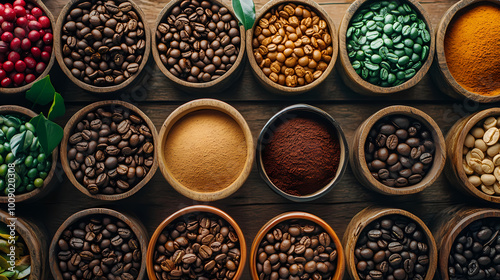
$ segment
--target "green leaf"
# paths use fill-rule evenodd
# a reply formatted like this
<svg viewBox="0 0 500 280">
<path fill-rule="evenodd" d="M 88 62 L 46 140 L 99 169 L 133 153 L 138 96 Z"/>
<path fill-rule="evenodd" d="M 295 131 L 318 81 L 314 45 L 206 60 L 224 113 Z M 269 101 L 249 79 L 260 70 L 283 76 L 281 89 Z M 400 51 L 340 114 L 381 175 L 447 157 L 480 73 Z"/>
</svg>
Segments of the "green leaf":
<svg viewBox="0 0 500 280">
<path fill-rule="evenodd" d="M 58 93 L 56 91 L 54 94 L 54 99 L 48 114 L 48 119 L 50 120 L 54 120 L 55 118 L 63 116 L 65 113 L 65 106 L 63 97 Z"/>
<path fill-rule="evenodd" d="M 50 103 L 54 98 L 55 90 L 50 80 L 49 74 L 47 76 L 32 85 L 32 86 L 26 93 L 26 98 L 32 102 L 39 105 L 46 105 Z"/>
<path fill-rule="evenodd" d="M 35 128 L 36 133 L 40 144 L 42 148 L 46 155 L 50 155 L 54 149 L 58 146 L 61 141 L 63 137 L 63 130 L 60 126 L 53 122 L 49 120 L 41 113 L 39 115 L 31 119 L 30 122 Z"/>
<path fill-rule="evenodd" d="M 27 130 L 23 132 L 15 135 L 11 138 L 10 143 L 11 149 L 13 154 L 17 157 L 22 153 L 23 153 L 29 149 L 32 143 L 34 136 L 32 132 L 28 130 Z"/>
<path fill-rule="evenodd" d="M 241 24 L 244 26 L 246 30 L 248 30 L 252 28 L 255 21 L 255 6 L 253 0 L 232 0 L 232 5 L 236 15 Z"/>
</svg>

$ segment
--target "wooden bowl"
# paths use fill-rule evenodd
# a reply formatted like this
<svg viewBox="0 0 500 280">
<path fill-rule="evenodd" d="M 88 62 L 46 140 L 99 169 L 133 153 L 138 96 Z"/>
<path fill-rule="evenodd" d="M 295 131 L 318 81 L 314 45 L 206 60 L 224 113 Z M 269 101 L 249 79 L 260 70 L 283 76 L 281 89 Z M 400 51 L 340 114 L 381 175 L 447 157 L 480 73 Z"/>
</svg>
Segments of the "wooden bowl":
<svg viewBox="0 0 500 280">
<path fill-rule="evenodd" d="M 255 155 L 253 139 L 250 129 L 243 116 L 234 108 L 228 104 L 218 100 L 212 99 L 199 99 L 187 103 L 181 106 L 171 113 L 165 121 L 160 131 L 158 151 L 161 172 L 170 185 L 177 191 L 188 198 L 199 201 L 213 201 L 225 198 L 237 191 L 244 183 L 248 177 L 252 167 Z M 168 136 L 170 131 L 175 124 L 185 116 L 191 113 L 200 110 L 213 110 L 224 113 L 233 119 L 240 127 L 245 138 L 247 149 L 247 158 L 243 168 L 238 178 L 228 186 L 215 192 L 200 192 L 187 187 L 177 180 L 177 179 L 167 167 L 165 155 L 164 151 Z"/>
<path fill-rule="evenodd" d="M 500 203 L 500 196 L 488 195 L 475 187 L 470 183 L 466 174 L 463 168 L 463 150 L 465 139 L 470 130 L 479 122 L 490 116 L 500 116 L 500 108 L 489 108 L 491 109 L 484 110 L 463 118 L 456 122 L 452 128 L 449 131 L 446 137 L 446 154 L 447 154 L 445 174 L 446 176 L 453 186 L 472 196 L 489 202 Z"/>
<path fill-rule="evenodd" d="M 133 216 L 110 209 L 104 208 L 92 208 L 80 211 L 72 215 L 64 221 L 62 225 L 58 229 L 55 234 L 50 245 L 49 251 L 50 265 L 51 272 L 55 280 L 64 280 L 63 275 L 59 268 L 57 255 L 59 251 L 58 242 L 65 230 L 81 220 L 90 216 L 101 215 L 105 215 L 113 217 L 125 223 L 133 232 L 139 243 L 141 251 L 141 267 L 137 279 L 143 279 L 146 273 L 146 250 L 148 243 L 148 234 L 146 229 L 143 225 L 141 221 Z"/>
<path fill-rule="evenodd" d="M 319 4 L 312 0 L 294 0 L 290 1 L 286 0 L 271 0 L 264 5 L 256 14 L 256 20 L 252 28 L 246 31 L 247 41 L 246 39 L 247 56 L 254 74 L 260 84 L 267 90 L 277 94 L 288 95 L 295 95 L 311 91 L 319 85 L 329 76 L 333 69 L 338 55 L 338 40 L 335 25 L 333 21 L 329 15 Z M 254 55 L 252 43 L 254 36 L 255 27 L 258 26 L 259 20 L 272 8 L 278 5 L 292 3 L 309 7 L 318 14 L 321 18 L 327 22 L 332 41 L 331 45 L 333 49 L 332 59 L 327 68 L 319 78 L 307 85 L 294 87 L 283 86 L 270 80 L 263 72 L 257 63 Z"/>
<path fill-rule="evenodd" d="M 8 88 L 0 88 L 0 94 L 17 94 L 22 93 L 30 89 L 33 84 L 48 75 L 53 66 L 56 59 L 55 49 L 55 31 L 56 21 L 53 15 L 50 11 L 41 0 L 26 0 L 27 3 L 31 3 L 37 6 L 42 9 L 45 14 L 49 19 L 51 23 L 51 27 L 53 31 L 54 35 L 53 48 L 50 59 L 47 65 L 45 70 L 40 74 L 34 82 L 25 85 L 20 87 Z"/>
<path fill-rule="evenodd" d="M 404 106 L 389 106 L 375 113 L 359 126 L 354 135 L 350 152 L 351 166 L 354 174 L 358 180 L 366 187 L 370 189 L 386 195 L 404 195 L 417 193 L 422 191 L 429 186 L 433 184 L 444 168 L 446 156 L 445 143 L 442 133 L 439 127 L 432 118 L 422 111 L 412 107 Z M 400 188 L 394 187 L 389 187 L 383 184 L 373 177 L 367 166 L 365 151 L 365 146 L 368 135 L 372 127 L 381 119 L 393 115 L 403 115 L 420 121 L 429 131 L 432 135 L 433 140 L 436 147 L 434 157 L 433 165 L 422 180 L 422 181 L 414 185 Z"/>
<path fill-rule="evenodd" d="M 332 116 L 320 109 L 309 105 L 302 104 L 298 104 L 287 107 L 276 114 L 266 123 L 259 136 L 257 144 L 256 156 L 257 165 L 260 175 L 271 189 L 277 193 L 290 200 L 297 202 L 305 202 L 314 200 L 328 193 L 333 187 L 339 183 L 346 169 L 349 155 L 347 142 L 343 131 L 340 125 Z M 274 185 L 268 176 L 265 170 L 262 157 L 263 150 L 270 139 L 271 135 L 276 128 L 283 123 L 299 116 L 319 118 L 327 123 L 329 127 L 335 134 L 340 144 L 341 151 L 339 165 L 334 178 L 325 186 L 321 189 L 311 194 L 304 196 L 291 195 L 285 192 Z"/>
<path fill-rule="evenodd" d="M 76 178 L 70 167 L 67 155 L 69 138 L 77 125 L 81 120 L 85 118 L 86 114 L 99 108 L 103 107 L 116 106 L 123 107 L 133 112 L 142 118 L 151 131 L 153 138 L 154 149 L 156 150 L 158 146 L 158 134 L 154 125 L 147 115 L 134 105 L 123 101 L 115 100 L 107 100 L 93 103 L 81 109 L 69 119 L 64 129 L 64 136 L 61 142 L 61 162 L 64 171 L 71 182 L 79 191 L 92 198 L 107 201 L 115 201 L 124 199 L 130 197 L 144 187 L 149 182 L 156 172 L 158 165 L 157 156 L 155 151 L 155 160 L 149 171 L 141 181 L 127 191 L 121 194 L 115 194 L 111 195 L 99 194 L 94 195 L 89 192 L 86 187 L 81 184 Z"/>
<path fill-rule="evenodd" d="M 154 269 L 154 257 L 157 241 L 162 232 L 170 223 L 183 216 L 198 212 L 213 214 L 220 217 L 232 226 L 236 233 L 240 244 L 240 262 L 236 273 L 232 279 L 239 280 L 242 276 L 245 267 L 247 255 L 247 251 L 245 239 L 242 231 L 238 225 L 233 219 L 233 218 L 223 211 L 215 207 L 206 205 L 195 205 L 186 207 L 172 214 L 167 218 L 161 222 L 161 224 L 157 227 L 150 240 L 146 258 L 147 272 L 148 278 L 151 280 L 162 280 L 157 278 Z"/>
<path fill-rule="evenodd" d="M 428 58 L 414 77 L 400 85 L 391 87 L 383 87 L 371 84 L 360 77 L 355 71 L 350 61 L 347 50 L 347 40 L 346 36 L 350 21 L 362 5 L 373 0 L 357 0 L 350 5 L 342 20 L 339 30 L 339 49 L 340 63 L 338 66 L 338 70 L 342 79 L 346 85 L 354 91 L 361 94 L 375 96 L 386 95 L 407 90 L 419 83 L 431 67 L 435 51 L 435 45 L 434 30 L 430 16 L 417 0 L 407 0 L 401 1 L 408 3 L 417 13 L 426 24 L 431 35 Z"/>
<path fill-rule="evenodd" d="M 355 260 L 355 255 L 354 253 L 358 239 L 365 227 L 369 225 L 373 222 L 383 217 L 393 215 L 398 215 L 406 217 L 415 222 L 422 230 L 426 238 L 429 251 L 429 264 L 426 276 L 423 280 L 432 280 L 436 271 L 438 259 L 437 247 L 435 241 L 431 232 L 422 220 L 413 214 L 407 211 L 399 209 L 370 206 L 364 209 L 353 217 L 347 227 L 343 237 L 342 242 L 344 244 L 346 263 L 347 261 L 347 270 L 351 279 L 356 280 L 360 280 L 357 271 Z"/>
<path fill-rule="evenodd" d="M 230 69 L 223 75 L 217 79 L 212 81 L 201 83 L 192 83 L 174 76 L 166 67 L 161 60 L 157 45 L 159 44 L 156 35 L 157 28 L 170 13 L 173 8 L 183 2 L 183 0 L 175 0 L 169 2 L 161 11 L 156 21 L 152 35 L 152 53 L 157 65 L 163 74 L 169 79 L 180 89 L 187 92 L 192 92 L 200 94 L 207 93 L 217 93 L 229 88 L 232 84 L 238 80 L 243 72 L 245 63 L 244 57 L 245 53 L 245 28 L 240 24 L 240 34 L 241 42 L 239 47 L 240 49 L 236 61 Z M 223 7 L 226 7 L 236 21 L 237 20 L 236 16 L 231 6 L 219 0 L 212 0 L 208 1 Z"/>
<path fill-rule="evenodd" d="M 328 233 L 335 245 L 337 252 L 337 266 L 336 271 L 331 280 L 342 280 L 345 272 L 345 259 L 342 244 L 335 232 L 324 220 L 312 214 L 304 212 L 296 212 L 289 212 L 278 215 L 266 223 L 259 231 L 253 241 L 250 253 L 250 273 L 253 280 L 260 280 L 259 276 L 257 272 L 257 257 L 260 244 L 265 237 L 267 233 L 280 223 L 290 220 L 306 220 L 314 223 L 321 227 Z"/>
<path fill-rule="evenodd" d="M 44 181 L 44 185 L 40 188 L 36 188 L 32 191 L 24 194 L 16 195 L 15 202 L 32 202 L 40 199 L 44 197 L 56 187 L 56 183 L 54 181 L 54 176 L 58 160 L 59 152 L 57 146 L 52 153 L 52 165 L 47 177 Z M 24 115 L 30 118 L 37 116 L 36 113 L 26 108 L 14 105 L 5 105 L 0 107 L 0 114 L 6 114 L 13 113 L 17 114 Z M 0 196 L 0 204 L 5 204 L 9 203 L 7 196 Z"/>
<path fill-rule="evenodd" d="M 447 65 L 445 53 L 445 38 L 448 27 L 455 16 L 465 9 L 474 4 L 481 2 L 490 2 L 499 5 L 499 2 L 495 0 L 463 0 L 459 1 L 449 8 L 442 18 L 438 26 L 436 36 L 436 55 L 435 62 L 432 68 L 431 67 L 432 75 L 431 75 L 439 89 L 448 95 L 455 98 L 466 98 L 481 103 L 491 103 L 500 101 L 500 95 L 492 96 L 485 96 L 468 91 L 459 84 L 452 75 Z"/>
<path fill-rule="evenodd" d="M 144 24 L 145 38 L 146 44 L 144 54 L 141 62 L 138 71 L 128 79 L 119 85 L 107 86 L 96 86 L 88 84 L 73 76 L 73 75 L 64 62 L 64 56 L 62 52 L 63 43 L 61 39 L 62 35 L 62 29 L 66 21 L 67 16 L 74 6 L 86 0 L 70 0 L 63 8 L 60 13 L 57 21 L 56 28 L 54 28 L 54 48 L 56 52 L 57 60 L 62 70 L 71 81 L 81 88 L 91 93 L 101 94 L 112 93 L 128 88 L 140 75 L 147 63 L 150 55 L 151 47 L 151 32 L 145 15 L 141 8 L 133 0 L 126 0 L 131 3 L 140 20 Z"/>
<path fill-rule="evenodd" d="M 0 222 L 8 225 L 14 222 L 15 224 L 16 236 L 20 236 L 23 240 L 28 249 L 31 260 L 31 271 L 30 276 L 26 279 L 30 280 L 47 279 L 49 273 L 48 262 L 48 242 L 47 233 L 42 224 L 38 224 L 33 221 L 21 218 L 16 216 L 12 216 L 0 209 Z"/>
<path fill-rule="evenodd" d="M 433 232 L 436 239 L 436 242 L 439 253 L 438 268 L 441 279 L 450 279 L 448 272 L 448 262 L 453 244 L 458 235 L 469 225 L 474 221 L 489 218 L 500 218 L 500 210 L 488 208 L 473 208 L 463 205 L 459 206 L 451 207 L 441 212 L 435 220 L 435 224 L 433 228 Z"/>
</svg>

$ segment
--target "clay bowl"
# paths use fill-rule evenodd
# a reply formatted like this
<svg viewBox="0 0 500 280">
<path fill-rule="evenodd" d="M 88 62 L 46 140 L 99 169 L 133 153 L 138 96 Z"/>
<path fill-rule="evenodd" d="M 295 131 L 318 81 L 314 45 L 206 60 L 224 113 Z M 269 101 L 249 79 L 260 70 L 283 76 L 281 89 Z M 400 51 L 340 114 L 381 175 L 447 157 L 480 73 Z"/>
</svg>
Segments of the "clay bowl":
<svg viewBox="0 0 500 280">
<path fill-rule="evenodd" d="M 234 108 L 228 104 L 214 99 L 201 99 L 189 102 L 181 106 L 171 113 L 165 121 L 160 131 L 158 151 L 161 172 L 170 185 L 181 194 L 191 199 L 199 201 L 214 201 L 228 197 L 239 189 L 247 179 L 252 167 L 255 155 L 253 139 L 251 132 L 243 116 Z M 234 120 L 240 128 L 244 136 L 247 148 L 247 157 L 240 174 L 232 183 L 215 191 L 205 192 L 200 191 L 189 188 L 179 181 L 169 168 L 166 162 L 165 148 L 171 129 L 188 114 L 201 110 L 211 110 L 221 112 Z"/>
<path fill-rule="evenodd" d="M 31 260 L 30 259 L 31 271 L 30 276 L 26 279 L 30 280 L 47 279 L 49 273 L 48 262 L 48 240 L 47 233 L 42 225 L 29 220 L 14 216 L 14 217 L 0 209 L 0 222 L 9 225 L 13 222 L 15 222 L 16 228 L 16 236 L 20 236 L 23 240 L 28 249 Z M 15 221 L 10 219 L 15 218 Z"/>
<path fill-rule="evenodd" d="M 354 91 L 364 95 L 383 96 L 403 91 L 411 88 L 421 81 L 430 68 L 432 64 L 435 51 L 435 43 L 434 30 L 430 16 L 417 0 L 404 0 L 403 2 L 411 6 L 423 20 L 426 24 L 431 36 L 428 58 L 417 73 L 409 80 L 400 85 L 391 87 L 383 87 L 372 84 L 362 79 L 355 71 L 350 61 L 347 50 L 347 39 L 346 35 L 349 24 L 352 18 L 361 6 L 373 0 L 357 0 L 350 5 L 342 20 L 339 30 L 339 50 L 340 63 L 338 66 L 339 73 L 345 84 Z"/>
<path fill-rule="evenodd" d="M 62 30 L 70 11 L 80 3 L 87 0 L 71 0 L 64 6 L 59 15 L 54 33 L 54 46 L 56 53 L 57 60 L 62 70 L 69 79 L 80 88 L 91 93 L 100 94 L 113 93 L 127 88 L 132 85 L 134 81 L 138 78 L 145 67 L 149 59 L 151 48 L 151 31 L 148 25 L 146 16 L 140 7 L 133 0 L 126 0 L 131 3 L 141 22 L 144 24 L 145 38 L 146 45 L 142 60 L 136 73 L 130 76 L 131 77 L 119 85 L 107 86 L 96 86 L 85 83 L 85 82 L 74 77 L 69 68 L 65 65 L 62 50 L 64 43 L 61 38 L 63 33 Z"/>
<path fill-rule="evenodd" d="M 285 222 L 293 220 L 306 220 L 315 223 L 326 231 L 335 245 L 337 252 L 337 265 L 335 273 L 331 279 L 332 280 L 342 280 L 345 272 L 345 259 L 342 244 L 335 232 L 324 220 L 312 214 L 304 212 L 287 212 L 276 216 L 266 223 L 259 231 L 253 241 L 250 254 L 250 273 L 253 280 L 257 280 L 260 279 L 257 271 L 257 263 L 259 246 L 269 231 L 279 224 Z"/>
<path fill-rule="evenodd" d="M 426 276 L 423 280 L 432 280 L 436 271 L 438 259 L 438 252 L 434 238 L 431 232 L 422 220 L 413 214 L 407 211 L 399 209 L 376 207 L 372 206 L 364 209 L 352 218 L 346 229 L 341 243 L 344 244 L 345 256 L 347 264 L 347 271 L 351 279 L 356 280 L 361 280 L 357 272 L 354 253 L 358 239 L 366 226 L 383 217 L 397 215 L 406 217 L 415 222 L 422 230 L 427 241 L 429 260 L 429 264 Z"/>
<path fill-rule="evenodd" d="M 253 73 L 259 83 L 267 90 L 274 93 L 284 95 L 295 95 L 311 91 L 319 85 L 329 76 L 333 69 L 337 58 L 338 50 L 338 40 L 335 26 L 333 21 L 326 11 L 317 3 L 312 0 L 294 0 L 290 1 L 284 0 L 271 0 L 264 5 L 256 14 L 256 20 L 252 29 L 246 31 L 247 43 L 246 41 L 247 54 Z M 308 85 L 293 87 L 284 86 L 272 81 L 266 76 L 257 63 L 254 55 L 252 43 L 254 36 L 255 29 L 258 25 L 260 19 L 273 7 L 290 3 L 310 7 L 312 11 L 316 12 L 322 19 L 326 21 L 329 29 L 332 41 L 331 45 L 333 49 L 332 59 L 327 68 L 320 77 Z"/>
<path fill-rule="evenodd" d="M 46 16 L 50 19 L 51 25 L 54 35 L 53 48 L 50 59 L 45 70 L 40 74 L 34 82 L 20 87 L 8 88 L 0 88 L 0 94 L 15 94 L 22 93 L 30 89 L 33 84 L 48 75 L 53 66 L 56 59 L 56 56 L 54 48 L 55 46 L 55 31 L 56 21 L 53 15 L 49 9 L 44 5 L 43 1 L 37 0 L 26 0 L 27 3 L 32 3 L 42 9 Z"/>
<path fill-rule="evenodd" d="M 469 91 L 461 86 L 453 77 L 447 65 L 445 53 L 445 38 L 448 27 L 455 16 L 465 9 L 474 4 L 481 2 L 490 2 L 498 5 L 500 2 L 493 0 L 462 0 L 459 1 L 449 8 L 442 18 L 438 26 L 436 34 L 436 54 L 434 66 L 431 69 L 433 75 L 431 75 L 439 89 L 448 95 L 455 98 L 466 98 L 481 103 L 491 103 L 500 101 L 500 95 L 492 96 L 484 96 Z"/>
<path fill-rule="evenodd" d="M 145 123 L 149 128 L 153 137 L 155 151 L 158 146 L 158 134 L 154 125 L 147 115 L 134 105 L 123 101 L 113 100 L 107 100 L 93 103 L 79 110 L 67 123 L 64 129 L 64 136 L 61 142 L 61 161 L 63 169 L 72 184 L 80 191 L 91 198 L 107 201 L 115 201 L 127 198 L 133 195 L 145 186 L 149 182 L 156 172 L 158 165 L 156 151 L 155 154 L 155 160 L 149 171 L 141 181 L 124 193 L 111 195 L 101 194 L 91 194 L 76 178 L 70 166 L 67 154 L 69 145 L 69 138 L 73 133 L 77 124 L 86 117 L 87 113 L 97 110 L 98 108 L 114 106 L 121 107 L 131 111 L 144 120 Z"/>
<path fill-rule="evenodd" d="M 350 152 L 351 166 L 358 181 L 366 187 L 370 189 L 386 195 L 403 195 L 414 194 L 422 191 L 433 183 L 441 173 L 444 167 L 446 157 L 445 142 L 441 131 L 439 127 L 432 118 L 422 111 L 412 107 L 404 106 L 389 106 L 377 112 L 371 116 L 359 126 L 354 135 Z M 383 118 L 392 115 L 403 115 L 415 119 L 423 124 L 430 132 L 435 145 L 435 149 L 433 165 L 422 180 L 418 184 L 400 188 L 387 186 L 375 179 L 368 168 L 365 153 L 365 147 L 369 132 L 376 123 Z"/>
<path fill-rule="evenodd" d="M 260 175 L 266 183 L 273 191 L 290 200 L 297 202 L 305 202 L 314 200 L 326 194 L 340 182 L 348 163 L 349 152 L 348 145 L 343 131 L 339 123 L 330 115 L 326 112 L 318 108 L 308 105 L 302 104 L 298 104 L 287 107 L 276 114 L 266 123 L 259 136 L 257 143 L 256 158 L 258 170 Z M 280 125 L 287 121 L 297 117 L 305 117 L 315 119 L 327 124 L 333 133 L 337 138 L 339 142 L 341 151 L 340 156 L 339 166 L 334 177 L 329 183 L 319 190 L 311 194 L 303 196 L 293 195 L 285 192 L 277 187 L 270 179 L 267 174 L 263 163 L 262 154 L 265 147 L 272 136 L 274 130 Z"/>
<path fill-rule="evenodd" d="M 237 81 L 243 72 L 245 64 L 244 56 L 245 54 L 245 28 L 241 25 L 239 26 L 241 42 L 239 46 L 239 51 L 236 62 L 233 65 L 226 73 L 217 79 L 212 81 L 201 83 L 193 83 L 179 78 L 172 74 L 162 62 L 158 48 L 158 43 L 160 42 L 156 35 L 158 26 L 165 21 L 167 17 L 171 14 L 171 10 L 176 6 L 180 4 L 184 0 L 175 0 L 169 2 L 161 11 L 156 21 L 152 35 L 152 53 L 157 65 L 163 74 L 170 80 L 180 89 L 187 92 L 192 92 L 200 94 L 207 93 L 217 93 L 229 88 L 233 83 Z M 237 19 L 231 6 L 219 0 L 212 0 L 208 1 L 223 7 L 226 7 L 236 21 Z"/>
<path fill-rule="evenodd" d="M 61 280 L 65 279 L 60 269 L 57 255 L 59 252 L 58 242 L 66 229 L 84 219 L 94 216 L 110 216 L 116 218 L 126 224 L 134 234 L 140 246 L 141 252 L 141 265 L 137 279 L 143 279 L 146 273 L 146 256 L 148 241 L 148 234 L 146 229 L 140 220 L 131 215 L 119 212 L 115 210 L 104 208 L 92 208 L 80 211 L 72 215 L 63 222 L 56 232 L 49 247 L 50 269 L 55 280 Z"/>
<path fill-rule="evenodd" d="M 445 174 L 453 186 L 476 198 L 486 201 L 496 203 L 500 203 L 500 196 L 488 195 L 477 188 L 470 183 L 463 167 L 463 155 L 465 138 L 472 128 L 479 122 L 490 116 L 500 116 L 500 108 L 489 108 L 491 109 L 484 110 L 463 118 L 455 123 L 446 136 L 446 152 L 447 156 Z"/>
<path fill-rule="evenodd" d="M 220 217 L 233 227 L 238 237 L 239 247 L 241 253 L 239 266 L 233 278 L 235 280 L 239 280 L 242 276 L 245 267 L 247 255 L 247 250 L 244 235 L 237 223 L 233 219 L 233 218 L 223 211 L 215 207 L 206 205 L 194 205 L 192 206 L 186 207 L 172 214 L 167 218 L 161 222 L 152 235 L 147 252 L 147 256 L 145 258 L 147 266 L 147 275 L 150 280 L 162 280 L 157 278 L 154 268 L 154 256 L 158 239 L 164 229 L 178 218 L 199 212 L 200 213 L 206 213 L 215 215 Z"/>
<path fill-rule="evenodd" d="M 500 218 L 500 210 L 488 208 L 473 208 L 462 205 L 449 208 L 441 212 L 435 220 L 435 224 L 433 230 L 439 252 L 438 269 L 441 279 L 450 279 L 448 268 L 448 263 L 453 244 L 460 233 L 470 224 L 475 221 L 487 218 Z"/>
<path fill-rule="evenodd" d="M 52 153 L 52 165 L 50 171 L 48 175 L 44 181 L 44 185 L 40 188 L 36 188 L 32 191 L 24 194 L 16 195 L 16 202 L 30 202 L 38 200 L 46 195 L 56 187 L 56 183 L 54 181 L 54 176 L 58 159 L 59 152 L 57 147 Z M 17 114 L 24 115 L 30 118 L 37 116 L 36 113 L 26 108 L 14 105 L 5 105 L 0 107 L 0 114 L 6 114 L 13 113 Z M 0 196 L 0 204 L 6 204 L 9 202 L 7 196 Z"/>
</svg>

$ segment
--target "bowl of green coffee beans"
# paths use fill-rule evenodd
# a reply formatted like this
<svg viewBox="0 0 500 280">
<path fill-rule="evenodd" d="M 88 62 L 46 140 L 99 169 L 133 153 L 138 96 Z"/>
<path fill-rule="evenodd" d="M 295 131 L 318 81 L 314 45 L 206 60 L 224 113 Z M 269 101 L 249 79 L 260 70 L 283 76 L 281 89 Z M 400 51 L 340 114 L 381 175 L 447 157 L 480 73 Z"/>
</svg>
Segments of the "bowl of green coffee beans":
<svg viewBox="0 0 500 280">
<path fill-rule="evenodd" d="M 29 122 L 31 118 L 37 116 L 34 112 L 26 108 L 12 105 L 0 106 L 0 204 L 13 202 L 32 201 L 38 199 L 48 193 L 54 185 L 51 182 L 55 172 L 58 156 L 58 151 L 57 147 L 51 154 L 46 154 L 43 150 L 38 139 L 38 136 L 33 125 Z"/>
<path fill-rule="evenodd" d="M 429 70 L 433 60 L 435 49 L 434 31 L 428 14 L 416 0 L 394 0 L 386 1 L 364 0 L 356 0 L 348 9 L 340 25 L 339 34 L 340 74 L 347 86 L 357 93 L 368 95 L 385 95 L 402 91 L 410 88 L 417 84 Z"/>
</svg>

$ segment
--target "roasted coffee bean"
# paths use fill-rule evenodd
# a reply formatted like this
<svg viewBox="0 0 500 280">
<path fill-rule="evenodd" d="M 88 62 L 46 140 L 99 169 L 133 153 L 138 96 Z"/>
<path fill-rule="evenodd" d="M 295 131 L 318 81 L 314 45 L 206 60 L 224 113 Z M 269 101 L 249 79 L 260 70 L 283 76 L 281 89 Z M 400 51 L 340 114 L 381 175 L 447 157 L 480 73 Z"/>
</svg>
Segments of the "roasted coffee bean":
<svg viewBox="0 0 500 280">
<path fill-rule="evenodd" d="M 415 233 L 420 231 L 416 223 L 412 222 L 408 218 L 396 215 L 392 215 L 375 221 L 365 227 L 358 238 L 355 251 L 355 257 L 358 264 L 356 268 L 361 279 L 421 279 L 418 277 L 425 277 L 429 264 L 428 260 L 427 249 L 419 250 L 418 244 L 421 243 L 420 248 L 422 249 L 425 244 L 421 237 L 415 238 Z"/>
<path fill-rule="evenodd" d="M 202 83 L 216 80 L 229 70 L 235 62 L 240 52 L 241 39 L 238 22 L 226 8 L 214 3 L 206 1 L 193 1 L 185 6 L 184 1 L 172 8 L 171 13 L 167 14 L 157 28 L 156 34 L 158 42 L 157 48 L 164 66 L 175 76 L 183 80 L 193 83 Z"/>
<path fill-rule="evenodd" d="M 91 194 L 102 194 L 111 195 L 125 192 L 142 180 L 147 174 L 153 163 L 154 145 L 153 136 L 149 128 L 143 124 L 143 120 L 123 108 L 116 107 L 110 108 L 99 108 L 92 112 L 87 113 L 86 117 L 87 125 L 77 126 L 69 141 L 68 158 L 72 158 L 70 166 L 74 173 L 77 180 L 84 185 Z"/>
<path fill-rule="evenodd" d="M 239 265 L 241 255 L 238 241 L 234 242 L 229 238 L 230 235 L 236 234 L 233 228 L 224 220 L 217 216 L 207 213 L 198 213 L 194 214 L 188 214 L 167 225 L 160 236 L 157 241 L 157 250 L 155 251 L 154 268 L 156 273 L 161 273 L 168 278 L 191 278 L 192 271 L 198 272 L 198 277 L 210 277 L 210 279 L 221 279 L 235 277 L 232 273 L 236 271 Z"/>
<path fill-rule="evenodd" d="M 417 184 L 422 181 L 428 171 L 432 166 L 434 150 L 426 150 L 424 143 L 429 142 L 428 146 L 435 146 L 432 142 L 431 135 L 428 130 L 420 124 L 409 127 L 409 123 L 415 123 L 414 119 L 404 116 L 395 115 L 383 118 L 373 126 L 371 130 L 365 146 L 365 156 L 369 168 L 375 178 L 384 184 L 389 187 L 404 187 Z M 400 126 L 395 123 L 404 124 Z"/>
<path fill-rule="evenodd" d="M 138 17 L 132 4 L 127 1 L 122 2 L 117 6 L 114 0 L 97 1 L 83 2 L 88 3 L 72 10 L 66 18 L 66 22 L 62 31 L 62 37 L 66 38 L 63 55 L 65 63 L 75 77 L 87 84 L 99 87 L 106 87 L 121 84 L 131 77 L 137 74 L 145 51 L 145 35 L 144 24 Z M 129 57 L 133 56 L 134 60 L 128 63 L 128 67 L 123 67 L 124 57 Z M 127 75 L 121 74 L 126 69 Z"/>
</svg>

